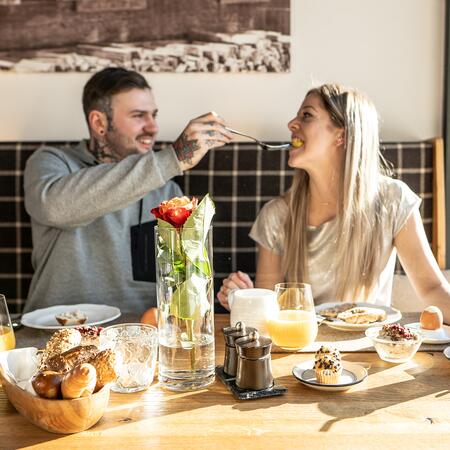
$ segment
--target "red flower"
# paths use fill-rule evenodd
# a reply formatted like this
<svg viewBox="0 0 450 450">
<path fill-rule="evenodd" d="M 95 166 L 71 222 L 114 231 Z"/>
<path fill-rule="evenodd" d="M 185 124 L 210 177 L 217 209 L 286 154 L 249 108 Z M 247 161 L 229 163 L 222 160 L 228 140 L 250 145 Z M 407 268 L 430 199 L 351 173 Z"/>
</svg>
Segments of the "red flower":
<svg viewBox="0 0 450 450">
<path fill-rule="evenodd" d="M 164 201 L 157 207 L 152 209 L 151 212 L 156 218 L 161 219 L 169 223 L 176 228 L 180 228 L 186 221 L 191 214 L 196 209 L 198 202 L 198 198 L 193 197 L 191 201 L 188 197 L 185 196 L 181 197 L 176 197 L 168 201 Z"/>
</svg>

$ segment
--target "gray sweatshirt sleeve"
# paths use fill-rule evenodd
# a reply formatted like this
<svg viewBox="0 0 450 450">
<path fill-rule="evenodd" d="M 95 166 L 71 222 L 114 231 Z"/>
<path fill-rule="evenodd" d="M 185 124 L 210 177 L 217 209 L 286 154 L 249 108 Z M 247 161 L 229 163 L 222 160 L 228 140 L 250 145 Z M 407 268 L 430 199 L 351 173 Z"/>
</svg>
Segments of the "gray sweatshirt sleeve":
<svg viewBox="0 0 450 450">
<path fill-rule="evenodd" d="M 162 186 L 173 177 L 182 173 L 173 148 L 157 152 L 151 151 L 143 155 L 131 155 L 117 163 L 105 164 L 85 168 L 75 167 L 77 163 L 61 150 L 46 147 L 37 151 L 28 159 L 24 173 L 25 207 L 31 217 L 42 224 L 58 228 L 71 228 L 85 225 L 106 214 L 117 211 L 140 199 L 149 192 Z"/>
</svg>

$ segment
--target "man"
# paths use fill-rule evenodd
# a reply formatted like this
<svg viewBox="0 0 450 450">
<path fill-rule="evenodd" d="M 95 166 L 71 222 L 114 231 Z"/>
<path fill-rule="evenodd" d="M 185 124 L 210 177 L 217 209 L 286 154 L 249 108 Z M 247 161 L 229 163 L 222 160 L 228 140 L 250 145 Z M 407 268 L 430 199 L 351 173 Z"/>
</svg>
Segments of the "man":
<svg viewBox="0 0 450 450">
<path fill-rule="evenodd" d="M 33 241 L 32 261 L 35 271 L 24 311 L 59 304 L 100 303 L 117 306 L 123 311 L 141 312 L 156 304 L 155 285 L 149 281 L 154 275 L 147 277 L 148 267 L 142 268 L 143 251 L 152 253 L 154 249 L 143 249 L 142 226 L 156 218 L 149 211 L 161 202 L 181 194 L 180 188 L 170 179 L 196 165 L 209 149 L 222 146 L 232 139 L 223 122 L 215 113 L 209 113 L 191 121 L 171 147 L 158 152 L 152 150 L 158 132 L 156 103 L 150 86 L 140 74 L 121 68 L 107 68 L 93 75 L 84 88 L 83 106 L 91 138 L 72 148 L 42 147 L 29 158 L 24 173 L 25 207 L 31 217 Z M 152 234 L 147 226 L 146 239 Z"/>
</svg>

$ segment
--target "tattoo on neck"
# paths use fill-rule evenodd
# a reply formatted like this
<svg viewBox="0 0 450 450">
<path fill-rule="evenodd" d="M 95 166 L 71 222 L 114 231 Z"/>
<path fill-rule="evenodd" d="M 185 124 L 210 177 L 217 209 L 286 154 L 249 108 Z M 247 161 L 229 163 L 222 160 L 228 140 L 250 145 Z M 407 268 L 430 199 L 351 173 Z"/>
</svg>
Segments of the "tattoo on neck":
<svg viewBox="0 0 450 450">
<path fill-rule="evenodd" d="M 186 162 L 190 164 L 192 163 L 192 158 L 194 154 L 200 147 L 196 140 L 188 140 L 186 135 L 183 133 L 177 141 L 173 144 L 177 157 L 180 162 Z"/>
<path fill-rule="evenodd" d="M 89 143 L 89 149 L 97 161 L 104 163 L 118 162 L 119 160 L 115 154 L 115 152 L 110 148 L 106 142 L 102 142 L 97 139 L 94 136 Z"/>
</svg>

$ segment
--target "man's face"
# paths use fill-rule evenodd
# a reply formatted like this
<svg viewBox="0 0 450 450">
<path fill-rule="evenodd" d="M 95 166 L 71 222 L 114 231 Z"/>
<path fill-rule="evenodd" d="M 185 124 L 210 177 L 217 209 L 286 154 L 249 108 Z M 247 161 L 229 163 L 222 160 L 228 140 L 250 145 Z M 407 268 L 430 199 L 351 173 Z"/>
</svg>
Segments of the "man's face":
<svg viewBox="0 0 450 450">
<path fill-rule="evenodd" d="M 156 121 L 157 109 L 152 91 L 148 89 L 144 89 L 132 88 L 134 89 L 114 95 L 111 102 L 112 120 L 105 135 L 108 147 L 112 150 L 118 160 L 120 160 L 132 154 L 142 154 L 148 152 L 153 148 L 158 130 L 158 126 Z"/>
</svg>

